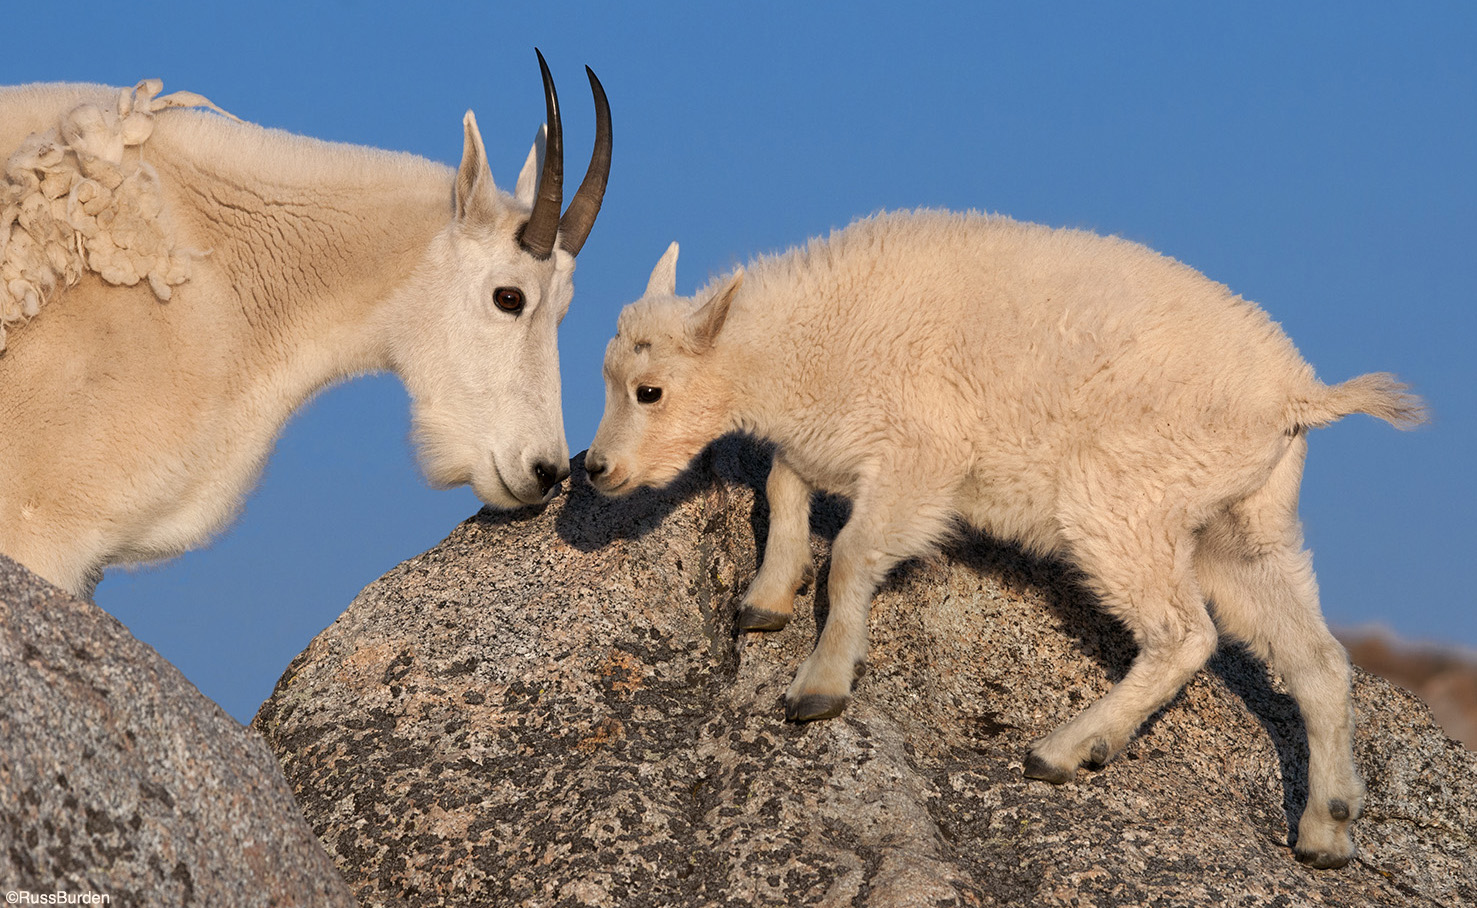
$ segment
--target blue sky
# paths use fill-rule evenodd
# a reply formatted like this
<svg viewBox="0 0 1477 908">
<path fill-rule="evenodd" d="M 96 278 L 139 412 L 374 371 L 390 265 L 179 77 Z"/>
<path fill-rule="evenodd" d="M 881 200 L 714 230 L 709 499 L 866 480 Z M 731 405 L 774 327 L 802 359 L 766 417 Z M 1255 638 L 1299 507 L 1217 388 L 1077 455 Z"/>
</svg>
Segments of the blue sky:
<svg viewBox="0 0 1477 908">
<path fill-rule="evenodd" d="M 604 209 L 578 264 L 575 302 L 560 334 L 566 425 L 572 452 L 588 446 L 604 404 L 598 364 L 620 307 L 641 293 L 652 266 L 671 239 L 682 243 L 678 291 L 691 292 L 713 273 L 882 209 L 933 206 L 994 211 L 1025 220 L 1121 235 L 1177 257 L 1267 308 L 1327 382 L 1378 369 L 1399 372 L 1433 404 L 1435 425 L 1409 434 L 1359 416 L 1314 434 L 1301 509 L 1331 624 L 1383 623 L 1405 637 L 1477 648 L 1473 456 L 1477 448 L 1477 314 L 1477 5 L 1469 3 L 911 3 L 582 4 L 270 2 L 232 6 L 196 3 L 69 4 L 66 23 L 44 15 L 32 40 L 12 16 L 0 82 L 89 81 L 123 85 L 158 75 L 168 90 L 193 89 L 245 119 L 317 137 L 409 151 L 454 165 L 460 154 L 462 111 L 476 110 L 498 182 L 510 187 L 544 112 L 532 47 L 543 49 L 562 91 L 569 168 L 582 171 L 594 126 L 581 67 L 594 67 L 614 108 L 615 160 Z M 248 720 L 287 664 L 373 578 L 436 543 L 479 506 L 469 491 L 430 491 L 417 474 L 407 442 L 408 402 L 396 379 L 376 376 L 326 392 L 288 425 L 261 486 L 234 527 L 211 547 L 153 569 L 109 572 L 96 599 L 240 720 Z"/>
</svg>

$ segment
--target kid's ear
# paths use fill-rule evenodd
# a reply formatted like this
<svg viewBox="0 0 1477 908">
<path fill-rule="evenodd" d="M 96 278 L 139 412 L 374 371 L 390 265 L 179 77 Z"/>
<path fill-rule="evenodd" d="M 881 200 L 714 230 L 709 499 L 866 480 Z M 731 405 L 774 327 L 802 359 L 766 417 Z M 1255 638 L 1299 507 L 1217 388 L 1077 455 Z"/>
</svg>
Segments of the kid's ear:
<svg viewBox="0 0 1477 908">
<path fill-rule="evenodd" d="M 741 270 L 736 272 L 727 284 L 694 313 L 688 318 L 688 335 L 693 348 L 700 353 L 705 352 L 713 346 L 726 321 L 731 303 L 743 282 L 744 275 Z"/>
<path fill-rule="evenodd" d="M 653 270 L 646 289 L 645 295 L 649 297 L 654 296 L 676 296 L 675 271 L 678 254 L 678 243 L 674 241 L 669 246 Z"/>
</svg>

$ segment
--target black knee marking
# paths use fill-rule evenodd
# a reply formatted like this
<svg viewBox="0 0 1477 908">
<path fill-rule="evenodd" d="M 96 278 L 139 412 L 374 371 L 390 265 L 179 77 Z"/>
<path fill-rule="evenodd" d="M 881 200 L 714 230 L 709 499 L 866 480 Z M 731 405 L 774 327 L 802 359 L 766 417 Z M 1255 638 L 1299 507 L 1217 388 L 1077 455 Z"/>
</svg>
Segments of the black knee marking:
<svg viewBox="0 0 1477 908">
<path fill-rule="evenodd" d="M 1332 818 L 1339 821 L 1349 820 L 1351 816 L 1351 811 L 1347 802 L 1342 799 L 1331 799 L 1328 803 L 1329 812 Z"/>
<path fill-rule="evenodd" d="M 1090 752 L 1089 758 L 1091 762 L 1097 766 L 1105 765 L 1110 757 L 1110 749 L 1108 743 L 1103 740 L 1098 740 L 1094 744 Z"/>
<path fill-rule="evenodd" d="M 801 722 L 831 718 L 841 715 L 850 699 L 844 696 L 812 694 L 803 696 L 793 701 L 787 698 L 785 702 L 786 719 L 790 721 Z"/>
</svg>

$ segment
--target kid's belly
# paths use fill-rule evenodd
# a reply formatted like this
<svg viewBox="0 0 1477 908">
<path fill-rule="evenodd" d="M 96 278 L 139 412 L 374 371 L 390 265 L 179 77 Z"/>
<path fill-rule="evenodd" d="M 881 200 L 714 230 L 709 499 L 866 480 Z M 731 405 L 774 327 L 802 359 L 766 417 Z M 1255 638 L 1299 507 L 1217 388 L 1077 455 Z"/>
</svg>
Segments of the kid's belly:
<svg viewBox="0 0 1477 908">
<path fill-rule="evenodd" d="M 997 539 L 1016 543 L 1039 555 L 1048 555 L 1060 551 L 1062 544 L 1061 527 L 1055 509 L 1055 483 L 1046 477 L 1028 475 L 1036 471 L 979 471 L 969 473 L 959 487 L 956 506 L 965 522 Z"/>
</svg>

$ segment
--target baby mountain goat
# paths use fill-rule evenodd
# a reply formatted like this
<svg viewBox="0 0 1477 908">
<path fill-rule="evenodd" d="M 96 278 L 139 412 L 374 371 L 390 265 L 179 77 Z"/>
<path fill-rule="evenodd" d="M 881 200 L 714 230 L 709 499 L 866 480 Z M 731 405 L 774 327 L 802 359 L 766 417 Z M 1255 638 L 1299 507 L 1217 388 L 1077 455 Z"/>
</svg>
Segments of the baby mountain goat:
<svg viewBox="0 0 1477 908">
<path fill-rule="evenodd" d="M 778 446 L 767 488 L 771 518 L 762 566 L 742 602 L 737 624 L 744 630 L 777 630 L 786 624 L 808 564 L 809 498 L 815 488 L 849 497 L 854 510 L 833 544 L 827 625 L 784 698 L 788 719 L 809 721 L 841 713 L 866 652 L 868 607 L 880 580 L 900 561 L 929 551 L 960 522 L 1078 565 L 1105 607 L 1131 630 L 1140 649 L 1130 671 L 1105 697 L 1034 745 L 1024 765 L 1028 777 L 1064 784 L 1082 764 L 1102 765 L 1207 662 L 1221 631 L 1244 642 L 1281 672 L 1304 714 L 1310 751 L 1310 793 L 1295 847 L 1299 858 L 1321 868 L 1341 866 L 1354 855 L 1349 826 L 1361 813 L 1365 788 L 1352 763 L 1350 671 L 1345 653 L 1325 627 L 1295 508 L 1309 430 L 1359 412 L 1408 428 L 1424 420 L 1422 403 L 1389 375 L 1373 374 L 1325 387 L 1264 311 L 1174 260 L 1123 240 L 972 214 L 921 212 L 877 215 L 789 253 L 760 259 L 689 300 L 675 297 L 675 242 L 656 265 L 644 297 L 624 309 L 605 357 L 606 411 L 585 463 L 593 484 L 610 495 L 671 481 L 712 439 L 739 430 Z"/>
</svg>

